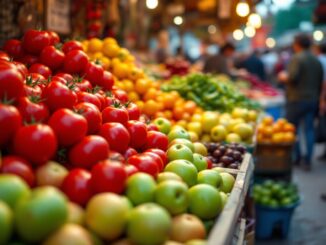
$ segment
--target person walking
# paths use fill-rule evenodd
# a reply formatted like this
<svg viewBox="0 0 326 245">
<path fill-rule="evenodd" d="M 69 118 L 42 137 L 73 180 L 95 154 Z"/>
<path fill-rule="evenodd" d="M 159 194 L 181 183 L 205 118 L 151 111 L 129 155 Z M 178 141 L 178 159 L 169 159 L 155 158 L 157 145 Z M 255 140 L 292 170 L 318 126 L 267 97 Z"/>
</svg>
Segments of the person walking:
<svg viewBox="0 0 326 245">
<path fill-rule="evenodd" d="M 311 42 L 310 37 L 305 34 L 299 34 L 294 38 L 293 47 L 294 54 L 290 61 L 286 72 L 281 72 L 278 77 L 281 82 L 285 84 L 286 94 L 286 118 L 297 127 L 298 140 L 300 138 L 298 133 L 302 127 L 304 132 L 305 142 L 305 149 L 306 155 L 303 157 L 300 146 L 301 140 L 296 143 L 294 152 L 295 158 L 295 164 L 299 165 L 301 163 L 303 164 L 303 168 L 307 171 L 311 171 L 311 164 L 313 153 L 315 140 L 314 129 L 314 119 L 318 111 L 319 102 L 321 87 L 323 79 L 323 72 L 322 67 L 318 59 L 310 52 Z"/>
</svg>

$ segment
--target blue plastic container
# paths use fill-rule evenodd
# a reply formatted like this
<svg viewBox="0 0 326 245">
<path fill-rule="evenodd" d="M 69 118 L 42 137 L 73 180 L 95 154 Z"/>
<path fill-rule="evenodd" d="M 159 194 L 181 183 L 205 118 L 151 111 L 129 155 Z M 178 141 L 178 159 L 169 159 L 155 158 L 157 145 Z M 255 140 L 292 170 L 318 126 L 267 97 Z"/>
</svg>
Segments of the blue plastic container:
<svg viewBox="0 0 326 245">
<path fill-rule="evenodd" d="M 271 107 L 265 108 L 265 112 L 270 115 L 275 119 L 273 120 L 276 120 L 282 117 L 283 115 L 283 110 L 282 106 L 275 106 Z"/>
<path fill-rule="evenodd" d="M 273 237 L 273 234 L 276 229 L 280 231 L 281 238 L 287 238 L 289 232 L 291 220 L 293 213 L 295 209 L 300 203 L 299 201 L 291 205 L 285 207 L 275 208 L 267 207 L 256 204 L 256 239 L 269 239 Z"/>
</svg>

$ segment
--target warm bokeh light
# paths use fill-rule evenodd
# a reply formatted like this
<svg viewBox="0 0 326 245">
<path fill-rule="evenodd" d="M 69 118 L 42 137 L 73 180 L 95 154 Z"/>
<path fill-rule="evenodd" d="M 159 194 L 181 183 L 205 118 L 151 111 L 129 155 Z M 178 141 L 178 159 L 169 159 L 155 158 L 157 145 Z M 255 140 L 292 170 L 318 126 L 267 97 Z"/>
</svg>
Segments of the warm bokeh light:
<svg viewBox="0 0 326 245">
<path fill-rule="evenodd" d="M 254 37 L 256 33 L 256 32 L 255 28 L 251 26 L 247 26 L 244 30 L 245 35 L 250 38 Z"/>
<path fill-rule="evenodd" d="M 155 9 L 158 5 L 158 0 L 146 0 L 146 7 L 149 9 Z"/>
<path fill-rule="evenodd" d="M 179 25 L 181 25 L 183 22 L 183 18 L 180 16 L 175 16 L 173 22 L 174 20 L 174 24 Z"/>
<path fill-rule="evenodd" d="M 260 15 L 256 13 L 253 13 L 249 15 L 248 20 L 248 24 L 252 26 L 257 29 L 261 27 L 262 23 L 262 21 Z"/>
<path fill-rule="evenodd" d="M 241 1 L 243 2 L 239 2 L 236 7 L 236 12 L 240 17 L 244 17 L 248 15 L 250 11 L 250 9 L 248 3 L 245 1 Z"/>
<path fill-rule="evenodd" d="M 267 38 L 265 42 L 266 46 L 269 48 L 274 48 L 276 44 L 276 40 L 275 42 L 274 38 L 270 38 L 272 37 L 268 38 Z"/>
<path fill-rule="evenodd" d="M 324 33 L 323 32 L 319 30 L 315 30 L 313 33 L 313 37 L 315 41 L 319 41 L 323 40 L 324 36 Z"/>
<path fill-rule="evenodd" d="M 244 35 L 243 31 L 239 29 L 237 29 L 233 31 L 233 37 L 235 40 L 239 40 L 238 41 L 243 39 Z"/>
<path fill-rule="evenodd" d="M 209 25 L 208 28 L 208 32 L 211 34 L 215 34 L 216 32 L 216 26 L 214 25 Z"/>
</svg>

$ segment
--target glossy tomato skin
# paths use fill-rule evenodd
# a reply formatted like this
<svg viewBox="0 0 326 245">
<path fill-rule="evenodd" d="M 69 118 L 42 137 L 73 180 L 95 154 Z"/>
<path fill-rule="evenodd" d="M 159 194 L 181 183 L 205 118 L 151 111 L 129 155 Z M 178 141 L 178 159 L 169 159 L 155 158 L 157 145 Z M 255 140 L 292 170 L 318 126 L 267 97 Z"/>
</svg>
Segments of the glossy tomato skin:
<svg viewBox="0 0 326 245">
<path fill-rule="evenodd" d="M 147 152 L 151 152 L 156 154 L 160 157 L 162 161 L 164 166 L 168 163 L 167 155 L 166 152 L 160 149 L 156 148 L 150 148 L 152 149 L 148 149 L 144 152 L 146 153 Z"/>
<path fill-rule="evenodd" d="M 92 90 L 92 86 L 91 84 L 88 80 L 84 79 L 78 79 L 76 82 L 75 87 L 76 85 L 76 89 L 78 89 L 80 91 L 86 92 L 90 90 Z"/>
<path fill-rule="evenodd" d="M 66 194 L 69 199 L 69 200 L 82 206 L 85 206 L 89 200 L 92 196 L 91 185 L 90 187 L 91 174 L 90 172 L 84 169 L 79 168 L 75 168 L 70 171 L 63 181 L 61 188 L 64 193 Z"/>
<path fill-rule="evenodd" d="M 130 136 L 130 147 L 137 149 L 139 149 L 146 144 L 147 138 L 147 129 L 146 124 L 143 123 L 139 121 L 133 120 L 128 120 L 126 128 L 128 129 Z"/>
<path fill-rule="evenodd" d="M 53 46 L 46 46 L 42 51 L 40 55 L 40 61 L 45 65 L 49 67 L 52 71 L 59 69 L 63 64 L 65 56 L 63 52 L 57 49 Z"/>
<path fill-rule="evenodd" d="M 83 51 L 79 50 L 73 50 L 69 52 L 68 52 L 65 57 L 63 66 L 65 71 L 71 74 L 82 74 L 84 71 L 88 63 L 88 57 Z"/>
<path fill-rule="evenodd" d="M 78 103 L 86 102 L 90 103 L 94 105 L 100 110 L 101 108 L 101 102 L 97 96 L 91 93 L 86 92 L 82 91 L 78 92 L 77 93 L 77 97 Z"/>
<path fill-rule="evenodd" d="M 111 91 L 114 84 L 114 79 L 112 75 L 113 74 L 108 71 L 104 71 L 103 74 L 102 79 L 97 79 L 95 83 L 98 86 L 103 87 L 101 88 L 105 91 Z"/>
<path fill-rule="evenodd" d="M 0 101 L 5 100 L 12 100 L 10 99 L 16 100 L 21 96 L 24 94 L 24 79 L 22 75 L 16 67 L 15 65 L 9 62 L 4 60 L 0 60 Z"/>
<path fill-rule="evenodd" d="M 23 48 L 22 46 L 22 42 L 19 40 L 15 39 L 11 39 L 6 41 L 3 47 L 3 50 L 7 52 L 9 55 L 15 59 L 22 57 L 24 54 Z"/>
<path fill-rule="evenodd" d="M 149 131 L 147 134 L 147 142 L 145 148 L 148 149 L 152 148 L 156 148 L 160 149 L 164 151 L 167 151 L 169 142 L 168 141 L 168 137 L 164 134 L 160 132 L 156 131 Z"/>
<path fill-rule="evenodd" d="M 29 72 L 32 73 L 36 73 L 40 74 L 46 78 L 46 79 L 52 75 L 52 70 L 51 72 L 50 68 L 45 65 L 38 63 L 34 63 L 36 64 L 31 65 L 29 69 Z"/>
<path fill-rule="evenodd" d="M 139 107 L 134 103 L 130 102 L 130 104 L 129 102 L 126 108 L 128 112 L 129 118 L 129 120 L 139 120 L 141 114 L 140 111 Z"/>
<path fill-rule="evenodd" d="M 107 140 L 108 144 L 110 145 L 110 149 L 111 149 L 118 152 L 122 154 L 126 151 L 129 145 L 130 140 L 130 136 L 128 130 L 120 123 L 113 122 L 109 123 L 104 123 L 101 127 L 99 134 L 100 135 Z"/>
<path fill-rule="evenodd" d="M 49 116 L 49 111 L 46 105 L 42 102 L 33 102 L 27 97 L 21 97 L 18 101 L 17 105 L 17 109 L 18 109 L 23 119 L 23 121 L 28 123 L 35 122 L 46 122 Z"/>
<path fill-rule="evenodd" d="M 149 174 L 156 178 L 159 172 L 159 167 L 155 161 L 154 162 L 151 156 L 147 154 L 139 154 L 137 155 L 132 156 L 126 161 L 130 164 L 135 166 L 140 172 L 144 172 Z"/>
<path fill-rule="evenodd" d="M 129 100 L 127 93 L 124 90 L 118 89 L 114 90 L 112 90 L 114 96 L 120 101 L 122 102 L 120 103 L 127 103 Z"/>
<path fill-rule="evenodd" d="M 126 109 L 122 107 L 117 108 L 113 106 L 108 106 L 110 107 L 106 107 L 102 112 L 102 117 L 103 123 L 110 122 L 116 122 L 126 125 L 129 119 L 128 113 Z"/>
<path fill-rule="evenodd" d="M 75 104 L 77 101 L 77 96 L 74 91 L 71 90 L 65 85 L 60 82 L 54 81 L 55 82 L 50 82 L 47 87 L 43 90 L 42 96 L 45 100 L 45 102 L 48 106 L 51 111 L 53 111 L 57 110 L 61 108 L 65 108 L 72 109 Z"/>
<path fill-rule="evenodd" d="M 83 116 L 87 121 L 88 127 L 87 135 L 88 134 L 95 134 L 100 130 L 102 123 L 102 117 L 101 113 L 98 108 L 94 105 L 90 103 L 84 102 L 80 103 L 78 103 L 75 107 L 76 112 Z"/>
<path fill-rule="evenodd" d="M 108 159 L 112 161 L 116 161 L 120 162 L 125 163 L 125 157 L 120 153 L 116 151 L 112 150 L 110 150 L 109 157 Z"/>
<path fill-rule="evenodd" d="M 87 120 L 82 116 L 76 113 L 69 109 L 59 109 L 52 114 L 48 122 L 48 124 L 54 131 L 57 137 L 58 142 L 60 146 L 67 147 L 71 146 L 76 143 L 83 139 L 86 135 L 88 128 L 87 124 Z"/>
<path fill-rule="evenodd" d="M 62 51 L 66 54 L 73 50 L 83 50 L 82 44 L 78 41 L 74 40 L 70 41 L 68 41 L 64 43 L 62 47 Z"/>
<path fill-rule="evenodd" d="M 13 137 L 15 133 L 22 125 L 22 118 L 19 112 L 16 107 L 10 105 L 0 104 L 0 149 L 7 145 L 9 142 Z"/>
<path fill-rule="evenodd" d="M 147 125 L 148 132 L 149 131 L 159 131 L 158 127 L 153 123 L 151 123 Z"/>
<path fill-rule="evenodd" d="M 91 182 L 91 186 L 94 194 L 105 192 L 112 192 L 120 195 L 124 191 L 127 178 L 127 174 L 124 168 L 124 165 L 118 162 L 107 160 L 100 162 L 93 166 L 91 173 L 92 175 Z"/>
<path fill-rule="evenodd" d="M 103 67 L 95 63 L 91 62 L 90 62 L 86 65 L 85 70 L 85 75 L 84 73 L 85 78 L 91 82 L 93 86 L 96 85 L 97 85 L 97 81 L 102 79 L 104 72 L 104 71 Z"/>
<path fill-rule="evenodd" d="M 124 154 L 124 158 L 127 159 L 132 156 L 138 154 L 138 152 L 133 148 L 129 147 L 125 152 Z"/>
<path fill-rule="evenodd" d="M 48 125 L 42 124 L 34 124 L 36 125 L 31 125 L 20 127 L 16 133 L 14 137 L 13 144 L 14 153 L 24 158 L 32 163 L 36 165 L 41 165 L 45 163 L 49 160 L 55 155 L 57 148 L 57 140 L 55 135 L 52 129 Z"/>
<path fill-rule="evenodd" d="M 136 166 L 129 164 L 125 164 L 127 165 L 124 165 L 125 170 L 128 176 L 129 177 L 134 174 L 140 171 L 135 167 Z"/>
<path fill-rule="evenodd" d="M 56 32 L 52 31 L 47 31 L 48 35 L 49 33 L 50 41 L 50 45 L 54 45 L 60 43 L 60 38 L 58 34 Z"/>
<path fill-rule="evenodd" d="M 95 135 L 90 135 L 85 137 L 71 148 L 68 155 L 70 163 L 75 166 L 88 169 L 90 168 L 99 161 L 107 159 L 109 155 L 109 145 L 103 137 Z"/>
<path fill-rule="evenodd" d="M 27 184 L 32 188 L 35 184 L 35 175 L 29 162 L 22 158 L 18 156 L 10 155 L 8 155 L 2 158 L 2 164 L 0 167 L 0 171 L 1 173 L 14 174 L 19 176 L 26 181 Z"/>
<path fill-rule="evenodd" d="M 157 165 L 160 173 L 164 168 L 164 165 L 162 159 L 156 154 L 152 152 L 143 152 L 143 154 L 148 155 L 152 158 L 152 159 Z"/>
<path fill-rule="evenodd" d="M 23 78 L 27 78 L 26 77 L 28 74 L 28 70 L 26 66 L 22 63 L 17 61 L 14 61 L 12 62 L 20 72 L 22 74 Z"/>
<path fill-rule="evenodd" d="M 0 51 L 0 60 L 10 61 L 10 58 L 8 54 L 2 51 Z"/>
<path fill-rule="evenodd" d="M 68 73 L 58 73 L 52 78 L 57 77 L 61 78 L 65 80 L 65 84 L 66 84 L 74 79 L 72 75 Z"/>
<path fill-rule="evenodd" d="M 23 45 L 24 50 L 29 53 L 35 55 L 39 55 L 42 50 L 42 49 L 51 44 L 50 41 L 51 41 L 50 38 L 49 34 L 45 31 L 31 30 L 29 30 L 24 34 L 22 43 Z"/>
<path fill-rule="evenodd" d="M 45 79 L 41 74 L 35 73 L 30 73 L 25 79 L 24 91 L 26 96 L 30 96 L 37 97 L 42 95 L 42 88 L 46 87 L 45 86 Z"/>
</svg>

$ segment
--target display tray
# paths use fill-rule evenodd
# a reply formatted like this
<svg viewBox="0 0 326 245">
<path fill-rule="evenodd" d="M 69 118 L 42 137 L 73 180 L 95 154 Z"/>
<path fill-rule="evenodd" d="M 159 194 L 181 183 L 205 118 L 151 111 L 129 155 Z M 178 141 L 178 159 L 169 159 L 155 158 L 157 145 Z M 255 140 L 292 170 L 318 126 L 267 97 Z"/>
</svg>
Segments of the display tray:
<svg viewBox="0 0 326 245">
<path fill-rule="evenodd" d="M 244 205 L 245 198 L 250 184 L 250 180 L 252 176 L 254 168 L 253 160 L 251 154 L 246 153 L 244 157 L 243 161 L 239 170 L 231 169 L 224 169 L 224 171 L 236 175 L 235 183 L 227 202 L 224 208 L 218 217 L 215 224 L 210 233 L 208 239 L 208 245 L 218 245 L 239 244 L 239 245 L 244 243 L 244 230 L 243 225 L 241 226 L 242 221 L 239 216 Z"/>
</svg>

